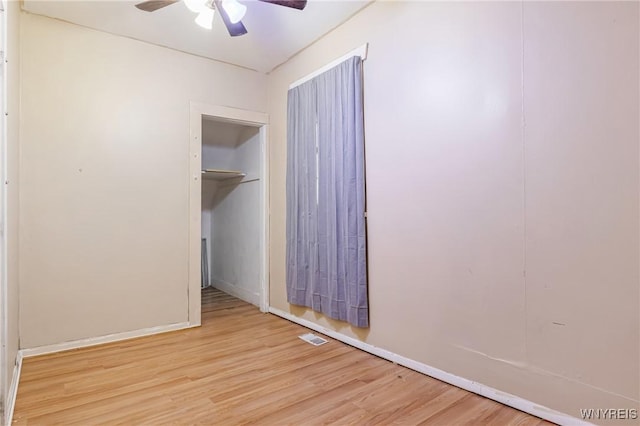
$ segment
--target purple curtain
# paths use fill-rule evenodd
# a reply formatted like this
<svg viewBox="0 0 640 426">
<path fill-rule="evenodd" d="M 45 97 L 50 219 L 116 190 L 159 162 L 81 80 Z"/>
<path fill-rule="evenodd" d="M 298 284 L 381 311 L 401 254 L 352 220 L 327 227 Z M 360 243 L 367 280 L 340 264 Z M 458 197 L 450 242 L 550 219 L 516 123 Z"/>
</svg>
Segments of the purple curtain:
<svg viewBox="0 0 640 426">
<path fill-rule="evenodd" d="M 364 129 L 362 83 L 362 62 L 360 57 L 353 57 L 322 74 L 290 90 L 288 94 L 287 173 L 287 294 L 289 303 L 309 307 L 332 318 L 346 321 L 357 327 L 368 327 L 368 307 L 366 249 L 364 146 Z"/>
</svg>

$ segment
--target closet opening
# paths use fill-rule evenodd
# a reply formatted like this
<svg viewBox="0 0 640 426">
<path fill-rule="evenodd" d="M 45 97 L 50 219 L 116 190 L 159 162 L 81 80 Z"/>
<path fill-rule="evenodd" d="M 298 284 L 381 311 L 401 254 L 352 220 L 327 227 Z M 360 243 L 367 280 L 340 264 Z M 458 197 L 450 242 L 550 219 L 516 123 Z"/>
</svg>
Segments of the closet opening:
<svg viewBox="0 0 640 426">
<path fill-rule="evenodd" d="M 212 309 L 212 303 L 222 309 L 240 301 L 248 302 L 258 307 L 264 312 L 268 311 L 268 270 L 267 145 L 267 118 L 265 114 L 229 108 L 191 104 L 191 170 L 193 178 L 190 187 L 190 240 L 189 321 L 191 325 L 200 325 L 202 311 Z"/>
</svg>

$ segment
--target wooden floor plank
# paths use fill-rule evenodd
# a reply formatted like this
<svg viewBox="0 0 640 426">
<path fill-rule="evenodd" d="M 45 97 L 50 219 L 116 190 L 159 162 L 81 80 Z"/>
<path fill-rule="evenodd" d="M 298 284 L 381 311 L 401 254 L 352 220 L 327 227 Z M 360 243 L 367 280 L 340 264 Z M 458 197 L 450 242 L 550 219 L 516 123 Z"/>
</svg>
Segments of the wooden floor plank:
<svg viewBox="0 0 640 426">
<path fill-rule="evenodd" d="M 16 425 L 44 424 L 87 425 L 229 424 L 297 425 L 334 424 L 402 425 L 433 424 L 542 425 L 547 422 L 386 361 L 329 338 L 329 343 L 316 348 L 296 337 L 310 330 L 271 315 L 261 313 L 253 306 L 212 288 L 202 290 L 202 327 L 25 359 L 13 418 Z"/>
</svg>

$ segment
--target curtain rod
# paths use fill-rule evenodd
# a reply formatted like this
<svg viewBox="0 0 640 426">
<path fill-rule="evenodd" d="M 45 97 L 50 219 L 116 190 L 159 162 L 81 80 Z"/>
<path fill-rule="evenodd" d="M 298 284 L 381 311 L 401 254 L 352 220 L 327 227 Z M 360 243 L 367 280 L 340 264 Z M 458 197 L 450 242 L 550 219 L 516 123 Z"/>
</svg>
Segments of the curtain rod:
<svg viewBox="0 0 640 426">
<path fill-rule="evenodd" d="M 361 46 L 353 50 L 324 66 L 302 78 L 296 81 L 289 86 L 289 90 L 304 83 L 319 75 L 328 70 L 334 67 L 340 63 L 354 56 L 360 56 L 363 61 L 367 58 L 368 44 L 367 42 Z"/>
</svg>

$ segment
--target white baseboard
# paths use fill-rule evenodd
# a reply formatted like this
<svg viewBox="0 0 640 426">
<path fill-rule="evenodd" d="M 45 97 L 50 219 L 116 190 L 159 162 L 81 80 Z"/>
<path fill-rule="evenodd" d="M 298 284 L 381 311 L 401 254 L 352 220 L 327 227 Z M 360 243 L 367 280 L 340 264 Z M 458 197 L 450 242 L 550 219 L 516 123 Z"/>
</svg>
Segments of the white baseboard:
<svg viewBox="0 0 640 426">
<path fill-rule="evenodd" d="M 22 361 L 23 357 L 19 350 L 17 354 L 11 382 L 10 386 L 8 390 L 5 409 L 5 425 L 10 426 L 12 422 L 16 399 L 21 371 L 22 365 Z"/>
<path fill-rule="evenodd" d="M 269 306 L 269 312 L 273 314 L 310 329 L 323 334 L 359 349 L 408 368 L 460 388 L 474 393 L 546 420 L 562 425 L 591 425 L 590 423 L 540 405 L 528 400 L 503 392 L 482 384 L 458 376 L 380 348 L 319 325 L 311 321 L 293 315 L 289 313 Z"/>
<path fill-rule="evenodd" d="M 212 278 L 212 286 L 230 295 L 247 302 L 259 307 L 260 305 L 260 294 L 252 292 L 224 281 Z"/>
<path fill-rule="evenodd" d="M 102 336 L 71 341 L 55 344 L 23 349 L 19 351 L 21 357 L 30 357 L 58 352 L 92 346 L 120 341 L 157 334 L 199 326 L 193 325 L 187 322 L 178 323 L 119 333 Z"/>
</svg>

